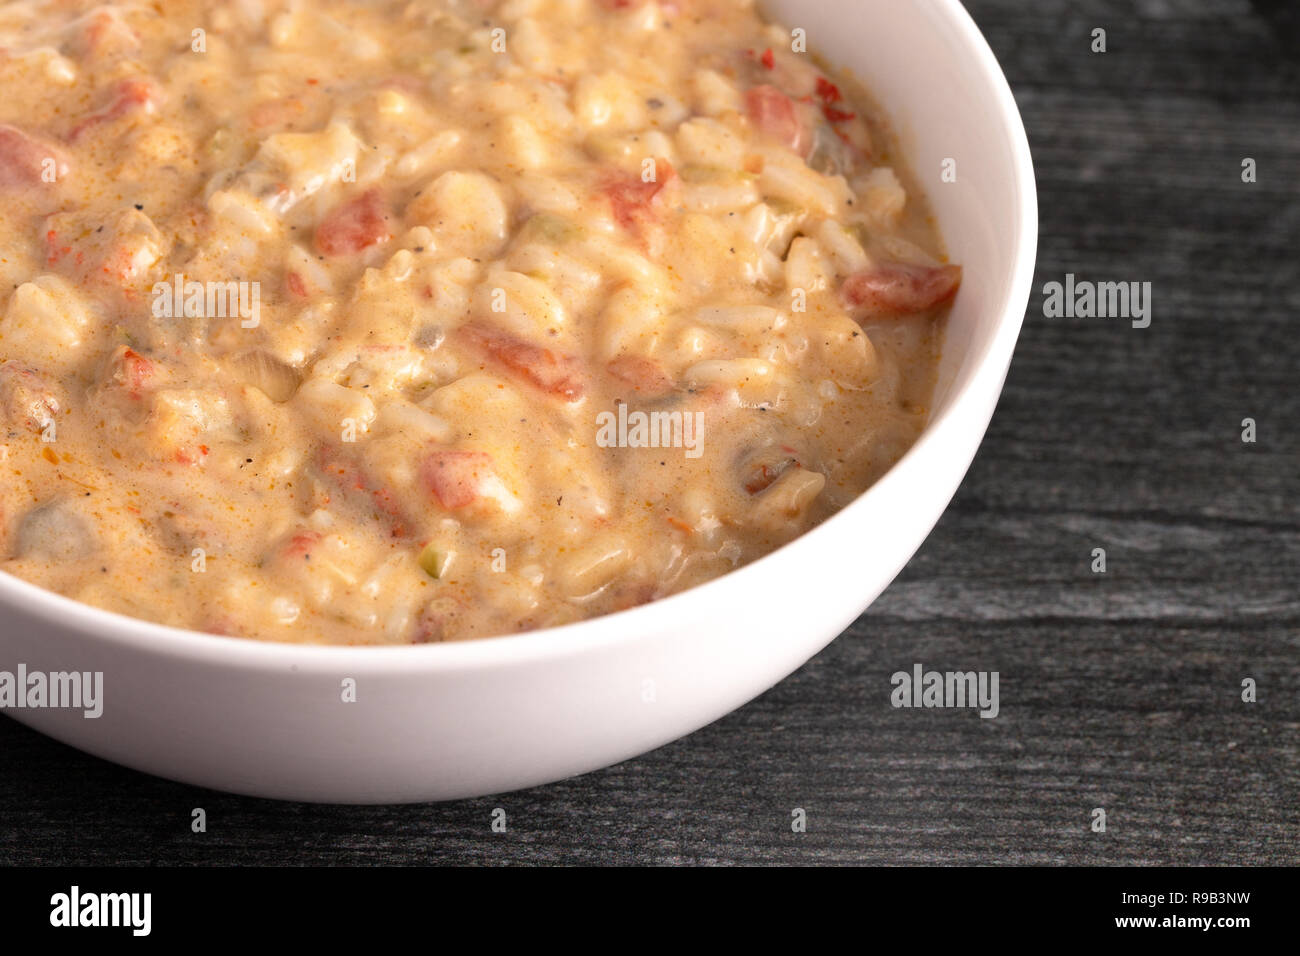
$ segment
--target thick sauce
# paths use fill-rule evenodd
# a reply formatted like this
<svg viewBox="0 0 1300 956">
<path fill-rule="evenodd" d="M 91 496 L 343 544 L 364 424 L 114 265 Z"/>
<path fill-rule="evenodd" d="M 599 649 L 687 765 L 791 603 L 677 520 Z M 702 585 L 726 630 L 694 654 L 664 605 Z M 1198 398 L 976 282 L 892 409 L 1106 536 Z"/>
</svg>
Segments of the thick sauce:
<svg viewBox="0 0 1300 956">
<path fill-rule="evenodd" d="M 294 0 L 90 4 L 21 0 L 0 6 L 0 570 L 94 605 L 187 628 L 273 640 L 355 643 L 429 642 L 515 632 L 628 608 L 706 581 L 774 549 L 840 509 L 898 460 L 926 422 L 945 308 L 961 281 L 863 96 L 829 75 L 742 0 L 461 0 L 457 2 Z"/>
</svg>

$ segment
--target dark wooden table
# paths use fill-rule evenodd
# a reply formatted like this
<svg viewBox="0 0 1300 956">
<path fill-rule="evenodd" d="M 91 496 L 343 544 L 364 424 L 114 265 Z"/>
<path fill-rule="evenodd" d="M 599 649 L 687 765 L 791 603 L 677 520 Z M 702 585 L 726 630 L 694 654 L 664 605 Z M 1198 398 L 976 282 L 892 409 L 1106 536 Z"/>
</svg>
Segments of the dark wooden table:
<svg viewBox="0 0 1300 956">
<path fill-rule="evenodd" d="M 604 772 L 527 792 L 444 805 L 364 808 L 277 804 L 198 790 L 128 772 L 42 738 L 9 720 L 0 720 L 0 861 L 82 863 L 371 863 L 494 862 L 683 863 L 1294 863 L 1300 860 L 1300 290 L 1300 38 L 1292 3 L 1237 0 L 970 0 L 969 5 L 1009 74 L 1030 133 L 1039 179 L 1042 231 L 1037 287 L 1060 277 L 1153 282 L 1154 320 L 1144 331 L 1116 319 L 1045 319 L 1036 293 L 1003 399 L 981 452 L 947 515 L 896 583 L 851 630 L 794 676 L 743 709 L 686 739 Z M 1001 717 L 983 721 L 970 711 L 891 709 L 889 675 L 914 664 L 1001 672 Z M 489 817 L 495 806 L 508 810 L 509 832 L 494 836 Z M 208 833 L 190 833 L 191 808 L 207 809 Z M 1107 29 L 1108 54 L 1088 51 L 1093 28 Z M 807 833 L 790 832 L 793 807 L 807 809 Z M 1257 160 L 1258 182 L 1242 183 L 1241 161 Z M 1090 831 L 1091 811 L 1106 809 L 1107 832 Z M 1241 701 L 1241 681 L 1257 681 L 1258 702 Z M 1091 552 L 1106 549 L 1107 573 L 1093 574 Z M 1257 421 L 1257 442 L 1242 442 L 1242 419 Z"/>
</svg>

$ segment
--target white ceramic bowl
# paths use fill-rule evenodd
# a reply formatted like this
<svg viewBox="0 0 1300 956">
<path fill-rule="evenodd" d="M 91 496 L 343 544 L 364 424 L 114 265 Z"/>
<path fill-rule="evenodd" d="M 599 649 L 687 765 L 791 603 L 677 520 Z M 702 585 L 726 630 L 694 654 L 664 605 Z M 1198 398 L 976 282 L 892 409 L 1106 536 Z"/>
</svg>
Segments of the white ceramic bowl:
<svg viewBox="0 0 1300 956">
<path fill-rule="evenodd" d="M 806 29 L 811 45 L 833 63 L 851 68 L 891 116 L 908 160 L 927 190 L 953 259 L 965 267 L 964 283 L 951 318 L 934 419 L 920 440 L 882 480 L 837 516 L 777 552 L 714 582 L 648 606 L 563 628 L 477 642 L 394 648 L 335 648 L 270 644 L 184 632 L 95 610 L 0 574 L 0 670 L 103 671 L 105 708 L 97 720 L 69 710 L 12 710 L 7 712 L 41 732 L 111 761 L 177 780 L 251 795 L 325 802 L 409 802 L 480 795 L 536 785 L 614 764 L 693 731 L 748 701 L 799 667 L 850 624 L 900 571 L 939 518 L 968 468 L 997 402 L 1027 304 L 1036 252 L 1037 206 L 1030 152 L 1015 104 L 994 56 L 957 0 L 781 0 L 764 5 L 776 20 Z M 940 184 L 939 171 L 945 158 L 957 160 L 957 183 Z M 356 680 L 357 702 L 342 702 L 343 679 Z"/>
</svg>

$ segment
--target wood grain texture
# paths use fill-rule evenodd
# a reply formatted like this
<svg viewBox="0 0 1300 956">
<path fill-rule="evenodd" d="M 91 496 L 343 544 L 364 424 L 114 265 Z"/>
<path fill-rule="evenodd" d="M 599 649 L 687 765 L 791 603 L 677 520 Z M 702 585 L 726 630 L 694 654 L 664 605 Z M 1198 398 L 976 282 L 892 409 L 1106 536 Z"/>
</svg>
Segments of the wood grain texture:
<svg viewBox="0 0 1300 956">
<path fill-rule="evenodd" d="M 1088 279 L 1152 281 L 1156 308 L 1150 329 L 1134 331 L 1124 320 L 1045 319 L 1036 294 L 999 410 L 976 462 L 947 514 L 896 584 L 832 647 L 760 699 L 691 737 L 615 768 L 538 790 L 452 804 L 390 808 L 339 808 L 276 804 L 196 790 L 117 769 L 0 719 L 0 863 L 210 863 L 1295 863 L 1300 861 L 1300 384 L 1300 38 L 1293 3 L 1237 0 L 972 0 L 967 4 L 1002 60 L 1024 114 L 1039 174 L 1042 232 L 1037 288 L 1069 271 Z M 1002 715 L 891 709 L 889 674 L 918 662 L 937 668 L 1000 671 Z M 1087 52 L 1092 28 L 1107 29 L 1110 53 Z M 207 809 L 209 833 L 190 834 L 190 808 Z M 1107 809 L 1108 832 L 1089 832 L 1091 808 Z M 1090 550 L 1107 549 L 1107 574 L 1090 573 Z M 1241 678 L 1259 682 L 1258 703 L 1240 702 Z M 1242 158 L 1258 160 L 1259 182 L 1241 183 Z M 808 832 L 789 832 L 793 807 L 807 809 Z M 509 832 L 491 833 L 490 811 L 506 808 Z M 1241 443 L 1241 420 L 1257 419 L 1258 443 Z"/>
</svg>

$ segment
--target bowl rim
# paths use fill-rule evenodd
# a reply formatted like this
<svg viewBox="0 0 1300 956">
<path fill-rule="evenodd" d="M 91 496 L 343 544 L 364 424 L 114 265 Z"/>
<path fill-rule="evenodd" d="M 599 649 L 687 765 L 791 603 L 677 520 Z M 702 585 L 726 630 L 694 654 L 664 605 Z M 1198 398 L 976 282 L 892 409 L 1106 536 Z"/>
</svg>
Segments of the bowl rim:
<svg viewBox="0 0 1300 956">
<path fill-rule="evenodd" d="M 345 664 L 350 673 L 375 675 L 409 670 L 478 669 L 579 656 L 593 649 L 615 650 L 683 619 L 679 613 L 724 588 L 739 588 L 794 548 L 813 549 L 817 541 L 848 521 L 891 486 L 906 485 L 921 453 L 958 428 L 961 411 L 973 394 L 991 393 L 994 399 L 1000 391 L 1024 318 L 1020 292 L 1031 289 L 1036 259 L 1038 236 L 1037 192 L 1032 157 L 1022 118 L 1005 75 L 985 37 L 959 0 L 932 0 L 938 12 L 953 26 L 991 88 L 1012 157 L 1013 194 L 1018 204 L 1013 266 L 1002 314 L 992 335 L 978 354 L 967 359 L 974 370 L 898 462 L 860 495 L 814 528 L 744 566 L 692 588 L 640 606 L 568 624 L 511 634 L 459 641 L 409 645 L 330 645 L 266 640 L 209 633 L 162 624 L 91 606 L 0 571 L 0 612 L 15 608 L 56 628 L 73 628 L 91 635 L 98 641 L 148 654 L 229 667 L 333 673 Z"/>
</svg>

